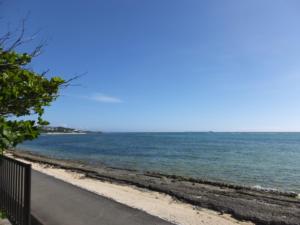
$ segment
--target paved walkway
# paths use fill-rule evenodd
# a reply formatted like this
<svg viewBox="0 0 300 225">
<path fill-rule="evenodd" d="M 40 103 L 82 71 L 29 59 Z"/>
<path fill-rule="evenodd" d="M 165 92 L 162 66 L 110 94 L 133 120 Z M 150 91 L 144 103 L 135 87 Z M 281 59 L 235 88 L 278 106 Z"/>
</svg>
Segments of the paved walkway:
<svg viewBox="0 0 300 225">
<path fill-rule="evenodd" d="M 0 219 L 0 225 L 11 225 L 11 223 L 6 219 Z"/>
<path fill-rule="evenodd" d="M 162 220 L 156 217 L 150 215 L 144 212 L 113 201 L 59 180 L 33 170 L 32 173 L 32 214 L 41 222 L 45 225 L 171 225 L 171 223 Z"/>
</svg>

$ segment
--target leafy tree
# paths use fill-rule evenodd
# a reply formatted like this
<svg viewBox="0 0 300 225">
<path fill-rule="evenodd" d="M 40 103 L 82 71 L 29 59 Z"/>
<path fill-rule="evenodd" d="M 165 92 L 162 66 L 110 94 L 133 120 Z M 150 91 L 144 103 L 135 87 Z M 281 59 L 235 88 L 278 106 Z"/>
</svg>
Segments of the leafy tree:
<svg viewBox="0 0 300 225">
<path fill-rule="evenodd" d="M 38 73 L 28 68 L 28 66 L 33 58 L 38 55 L 41 46 L 37 47 L 32 53 L 19 53 L 16 51 L 16 47 L 23 43 L 24 28 L 23 27 L 21 34 L 17 40 L 12 43 L 9 47 L 4 47 L 11 36 L 8 33 L 0 38 L 0 154 L 3 154 L 4 150 L 17 145 L 25 140 L 30 140 L 38 137 L 39 133 L 39 127 L 49 123 L 42 118 L 44 112 L 44 108 L 56 99 L 62 86 L 66 85 L 66 81 L 59 77 L 46 78 L 45 73 Z"/>
</svg>

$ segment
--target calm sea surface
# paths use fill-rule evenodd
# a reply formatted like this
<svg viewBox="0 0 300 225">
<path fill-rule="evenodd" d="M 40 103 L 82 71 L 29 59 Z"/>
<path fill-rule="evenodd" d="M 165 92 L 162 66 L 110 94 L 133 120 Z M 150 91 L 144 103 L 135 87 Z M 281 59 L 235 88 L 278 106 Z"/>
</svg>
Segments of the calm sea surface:
<svg viewBox="0 0 300 225">
<path fill-rule="evenodd" d="M 155 171 L 163 173 L 180 175 L 238 184 L 290 191 L 300 192 L 300 133 L 105 133 L 99 133 L 82 135 L 42 135 L 36 140 L 26 142 L 18 147 L 49 156 L 66 159 L 82 160 L 90 164 L 103 164 L 114 167 L 134 169 L 142 171 Z"/>
</svg>

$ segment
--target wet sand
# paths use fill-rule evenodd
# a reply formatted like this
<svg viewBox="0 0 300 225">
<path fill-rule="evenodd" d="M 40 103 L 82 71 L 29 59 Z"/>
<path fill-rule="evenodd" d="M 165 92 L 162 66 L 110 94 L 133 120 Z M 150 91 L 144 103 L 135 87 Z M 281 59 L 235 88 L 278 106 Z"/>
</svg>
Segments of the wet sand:
<svg viewBox="0 0 300 225">
<path fill-rule="evenodd" d="M 11 152 L 15 157 L 32 162 L 33 168 L 37 170 L 74 184 L 99 194 L 110 198 L 133 207 L 141 209 L 151 214 L 175 223 L 187 225 L 206 224 L 241 224 L 241 221 L 251 221 L 256 224 L 286 224 L 293 225 L 300 224 L 300 200 L 298 195 L 294 193 L 261 190 L 253 188 L 189 178 L 148 172 L 144 173 L 136 171 L 105 167 L 104 166 L 92 167 L 81 162 L 62 160 L 55 159 L 22 151 L 15 151 Z"/>
</svg>

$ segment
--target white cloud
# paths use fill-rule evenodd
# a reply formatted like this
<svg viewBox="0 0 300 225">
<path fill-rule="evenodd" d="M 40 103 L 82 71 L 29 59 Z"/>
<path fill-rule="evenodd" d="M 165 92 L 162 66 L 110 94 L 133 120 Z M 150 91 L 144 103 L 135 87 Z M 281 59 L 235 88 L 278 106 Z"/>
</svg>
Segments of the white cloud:
<svg viewBox="0 0 300 225">
<path fill-rule="evenodd" d="M 99 102 L 106 103 L 121 103 L 122 101 L 122 100 L 116 97 L 111 96 L 100 93 L 97 93 L 87 97 L 88 99 Z"/>
</svg>

